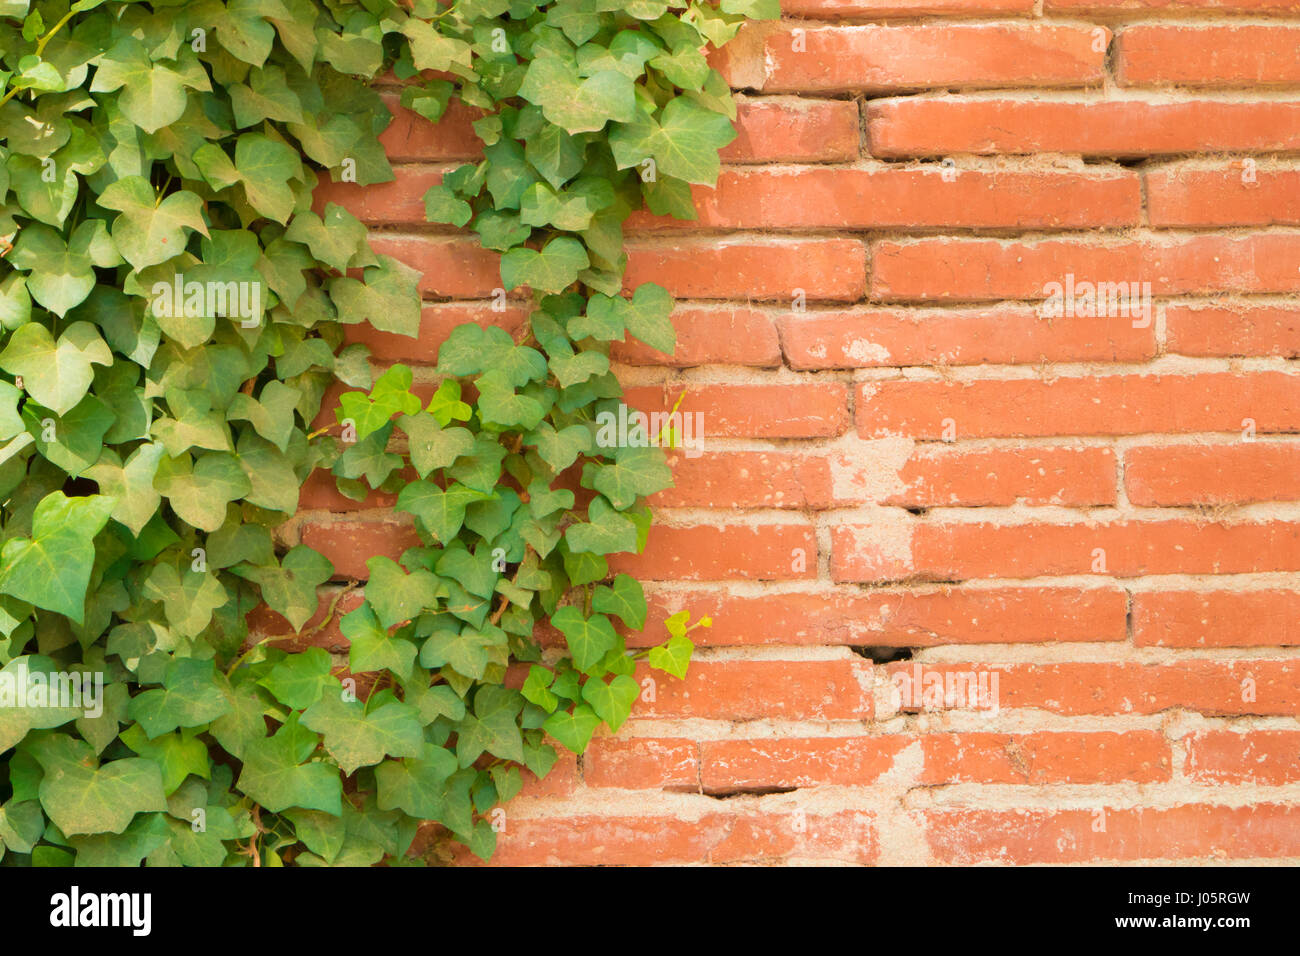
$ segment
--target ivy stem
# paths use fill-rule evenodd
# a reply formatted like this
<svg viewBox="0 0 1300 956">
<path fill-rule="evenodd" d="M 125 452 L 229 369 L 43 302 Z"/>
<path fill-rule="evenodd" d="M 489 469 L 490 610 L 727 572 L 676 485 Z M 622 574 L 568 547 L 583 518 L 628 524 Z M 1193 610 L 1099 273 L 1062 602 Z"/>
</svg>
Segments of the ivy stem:
<svg viewBox="0 0 1300 956">
<path fill-rule="evenodd" d="M 58 33 L 60 29 L 68 23 L 74 14 L 74 11 L 70 9 L 45 35 L 38 40 L 36 48 L 35 55 L 39 58 L 45 47 L 53 36 Z M 14 97 L 23 87 L 12 87 L 0 100 L 0 106 L 2 106 Z"/>
</svg>

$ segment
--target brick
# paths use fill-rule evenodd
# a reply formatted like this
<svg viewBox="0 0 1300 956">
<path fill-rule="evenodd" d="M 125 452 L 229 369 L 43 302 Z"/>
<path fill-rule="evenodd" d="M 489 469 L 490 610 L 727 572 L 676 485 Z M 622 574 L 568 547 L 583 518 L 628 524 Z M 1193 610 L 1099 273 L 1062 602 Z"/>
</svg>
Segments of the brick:
<svg viewBox="0 0 1300 956">
<path fill-rule="evenodd" d="M 1118 321 L 1114 318 L 1076 316 L 1044 318 L 1031 306 L 1000 305 L 981 309 L 858 309 L 843 311 L 823 310 L 782 316 L 777 323 L 788 364 L 797 369 L 1005 364 L 1036 364 L 1040 362 L 1112 361 L 1135 362 L 1155 357 L 1155 323 L 1135 329 L 1132 321 Z"/>
<path fill-rule="evenodd" d="M 458 100 L 451 101 L 442 118 L 435 124 L 422 116 L 401 106 L 398 95 L 390 93 L 384 96 L 385 105 L 393 115 L 393 120 L 380 136 L 380 142 L 392 162 L 425 161 L 476 160 L 482 157 L 482 144 L 471 124 L 483 115 L 483 111 L 465 105 Z"/>
<path fill-rule="evenodd" d="M 422 308 L 418 337 L 414 340 L 407 336 L 376 330 L 368 322 L 345 326 L 345 342 L 364 344 L 369 348 L 373 359 L 380 361 L 434 365 L 437 361 L 438 350 L 454 328 L 463 324 L 472 323 L 485 327 L 493 325 L 503 328 L 513 336 L 520 335 L 526 323 L 529 309 L 517 303 L 507 301 L 504 311 L 494 311 L 490 301 L 460 301 L 454 302 L 425 304 Z"/>
<path fill-rule="evenodd" d="M 304 650 L 309 647 L 319 647 L 333 653 L 345 652 L 350 645 L 339 629 L 339 619 L 360 605 L 364 599 L 364 589 L 347 591 L 337 586 L 318 587 L 318 608 L 297 633 L 287 620 L 264 604 L 259 604 L 246 617 L 250 638 L 249 646 L 264 638 L 269 638 L 275 647 L 293 652 Z M 334 604 L 335 615 L 327 621 L 326 616 Z"/>
<path fill-rule="evenodd" d="M 1218 164 L 1215 168 L 1179 165 L 1146 172 L 1149 218 L 1152 225 L 1160 227 L 1206 227 L 1300 225 L 1300 170 L 1258 168 L 1239 161 Z"/>
<path fill-rule="evenodd" d="M 789 812 L 711 813 L 694 820 L 657 816 L 588 815 L 515 820 L 501 836 L 491 866 L 576 866 L 711 863 L 779 862 L 789 857 L 831 860 L 858 864 L 875 862 L 880 852 L 872 815 L 856 811 L 806 815 L 803 830 L 794 829 Z M 475 863 L 466 853 L 460 863 Z"/>
<path fill-rule="evenodd" d="M 839 17 L 907 17 L 928 15 L 945 16 L 988 16 L 998 14 L 1027 16 L 1033 13 L 1034 0 L 782 0 L 781 9 L 787 16 L 813 19 L 822 18 L 831 19 Z"/>
<path fill-rule="evenodd" d="M 1276 786 L 1300 782 L 1300 731 L 1254 731 L 1243 733 L 1228 731 L 1202 731 L 1184 738 L 1188 754 L 1185 771 L 1190 778 L 1199 782 L 1213 784 L 1249 784 Z"/>
<path fill-rule="evenodd" d="M 1063 171 L 1036 172 L 963 170 L 951 181 L 943 179 L 943 169 L 857 168 L 814 166 L 776 166 L 724 169 L 715 187 L 693 187 L 698 220 L 691 222 L 639 213 L 629 220 L 629 229 L 687 229 L 708 228 L 745 229 L 887 228 L 914 230 L 933 228 L 1031 228 L 1054 229 L 1137 225 L 1140 216 L 1141 200 L 1137 175 L 1126 172 L 1082 173 Z"/>
<path fill-rule="evenodd" d="M 1063 377 L 1050 381 L 1028 379 L 957 382 L 892 380 L 861 385 L 856 404 L 857 430 L 862 437 L 901 435 L 922 441 L 944 438 L 945 420 L 949 421 L 957 439 L 1012 436 L 1075 435 L 1113 435 L 1215 431 L 1241 432 L 1244 418 L 1254 419 L 1258 433 L 1296 430 L 1300 425 L 1300 378 L 1279 372 L 1224 373 L 1212 372 L 1193 375 L 1119 375 Z"/>
<path fill-rule="evenodd" d="M 1300 645 L 1300 591 L 1281 589 L 1243 591 L 1138 591 L 1132 598 L 1133 640 L 1137 646 L 1204 647 L 1275 647 Z"/>
<path fill-rule="evenodd" d="M 937 22 L 929 24 L 806 27 L 756 23 L 741 30 L 760 37 L 742 37 L 724 49 L 717 64 L 732 85 L 772 92 L 873 92 L 918 88 L 960 89 L 1088 85 L 1100 82 L 1110 33 L 1101 28 L 1022 23 L 966 24 Z M 761 80 L 753 76 L 761 61 Z"/>
<path fill-rule="evenodd" d="M 871 662 L 850 660 L 795 661 L 693 660 L 684 681 L 639 667 L 636 679 L 655 678 L 655 701 L 645 701 L 645 693 L 632 709 L 634 718 L 689 718 L 723 720 L 787 719 L 792 720 L 864 720 L 872 717 Z"/>
<path fill-rule="evenodd" d="M 1114 504 L 1117 498 L 1116 456 L 1109 448 L 1003 448 L 969 451 L 958 448 L 920 448 L 900 473 L 907 487 L 884 502 L 911 507 L 962 506 L 1009 506 L 1019 502 L 1036 505 L 1052 504 L 1073 507 Z"/>
<path fill-rule="evenodd" d="M 727 739 L 701 742 L 701 779 L 705 792 L 712 793 L 796 788 L 826 785 L 843 786 L 867 785 L 875 782 L 893 767 L 895 756 L 911 741 L 899 735 L 762 739 Z"/>
<path fill-rule="evenodd" d="M 362 518 L 336 518 L 310 514 L 305 517 L 300 528 L 301 543 L 318 551 L 334 564 L 334 578 L 366 580 L 369 573 L 365 563 L 369 558 L 382 555 L 397 561 L 406 549 L 420 546 L 421 542 L 409 517 L 395 512 L 387 512 Z"/>
<path fill-rule="evenodd" d="M 684 608 L 708 608 L 714 622 L 711 628 L 692 631 L 692 639 L 702 646 L 759 645 L 828 645 L 925 647 L 949 644 L 1077 642 L 1126 641 L 1127 598 L 1123 589 L 1107 586 L 1085 588 L 1059 587 L 938 588 L 874 589 L 869 592 L 848 588 L 790 592 L 767 588 L 760 595 L 734 595 L 726 591 L 682 589 L 660 590 L 646 588 L 650 608 L 646 630 L 629 636 L 629 647 L 659 643 L 664 618 Z"/>
<path fill-rule="evenodd" d="M 933 580 L 962 580 L 985 577 L 1028 578 L 1040 576 L 1098 573 L 1127 578 L 1153 574 L 1221 574 L 1300 570 L 1300 523 L 1281 521 L 1210 523 L 1193 520 L 1170 520 L 1057 523 L 1034 522 L 1003 525 L 980 523 L 917 524 L 912 534 L 909 566 L 914 575 Z M 856 527 L 842 524 L 832 530 L 832 575 L 836 581 L 873 580 L 869 552 L 863 553 Z"/>
<path fill-rule="evenodd" d="M 1300 272 L 1290 266 L 1300 257 L 1300 233 L 1256 233 L 1242 235 L 1204 234 L 1184 237 L 1122 241 L 1073 238 L 1007 242 L 987 239 L 922 239 L 902 242 L 885 240 L 872 243 L 871 297 L 889 301 L 1047 299 L 1049 282 L 1065 285 L 1067 276 L 1073 274 L 1075 283 L 1148 283 L 1153 296 L 1231 292 L 1300 292 Z M 1144 308 L 1140 297 L 1129 308 Z M 1128 321 L 1128 317 L 1117 314 L 1112 321 Z"/>
<path fill-rule="evenodd" d="M 678 411 L 683 414 L 701 414 L 705 450 L 710 438 L 734 437 L 785 438 L 832 437 L 843 433 L 848 426 L 848 387 L 844 383 L 802 381 L 768 385 L 671 383 L 660 386 L 637 386 L 626 389 L 625 400 L 629 406 L 647 413 L 670 411 L 685 392 Z"/>
<path fill-rule="evenodd" d="M 1115 60 L 1116 79 L 1121 86 L 1168 84 L 1203 86 L 1249 86 L 1253 88 L 1292 85 L 1300 81 L 1300 58 L 1295 54 L 1300 42 L 1300 28 L 1283 24 L 1251 25 L 1190 25 L 1140 24 L 1125 28 L 1117 37 Z"/>
<path fill-rule="evenodd" d="M 971 699 L 959 689 L 981 679 L 1001 710 L 1034 709 L 1065 716 L 1096 715 L 1151 714 L 1180 709 L 1211 716 L 1252 715 L 1295 716 L 1300 709 L 1300 660 L 1184 660 L 1171 664 L 1110 663 L 1010 664 L 935 663 L 903 662 L 886 665 L 888 678 L 896 682 L 895 674 L 905 673 L 915 683 L 914 670 L 920 666 L 924 688 L 942 677 L 946 689 L 951 679 L 958 690 L 953 701 L 913 700 L 906 710 L 970 710 Z"/>
<path fill-rule="evenodd" d="M 1018 865 L 1038 863 L 1060 864 L 1106 860 L 1156 860 L 1197 858 L 1232 859 L 1292 857 L 1300 853 L 1300 807 L 1269 803 L 1240 807 L 1194 804 L 1163 808 L 1134 808 L 982 810 L 976 809 L 925 811 L 926 835 L 936 863 L 948 864 L 996 863 Z"/>
<path fill-rule="evenodd" d="M 1044 11 L 1067 13 L 1095 13 L 1104 14 L 1154 10 L 1180 12 L 1187 11 L 1205 11 L 1225 14 L 1283 12 L 1300 10 L 1300 0 L 1045 0 Z"/>
<path fill-rule="evenodd" d="M 828 508 L 832 496 L 830 467 L 826 459 L 811 455 L 776 452 L 710 452 L 693 459 L 678 451 L 668 451 L 668 458 L 676 486 L 651 496 L 651 507 L 760 508 Z"/>
<path fill-rule="evenodd" d="M 1289 100 L 1134 99 L 1112 100 L 1073 98 L 1010 99 L 997 97 L 950 96 L 932 99 L 884 98 L 871 101 L 867 107 L 870 152 L 877 157 L 941 156 L 951 153 L 1001 154 L 1066 153 L 1113 157 L 1212 152 L 1278 152 L 1300 150 L 1300 102 Z"/>
<path fill-rule="evenodd" d="M 583 780 L 587 785 L 595 787 L 633 789 L 697 789 L 699 785 L 699 748 L 695 741 L 677 738 L 667 739 L 638 737 L 620 738 L 601 737 L 593 740 L 583 757 Z"/>
<path fill-rule="evenodd" d="M 395 166 L 393 181 L 363 186 L 355 183 L 323 181 L 313 193 L 313 209 L 319 213 L 330 203 L 337 204 L 367 224 L 402 224 L 423 225 L 427 222 L 422 195 L 432 186 L 441 182 L 444 172 L 454 167 L 406 166 Z"/>
<path fill-rule="evenodd" d="M 1166 326 L 1167 348 L 1171 352 L 1187 355 L 1212 356 L 1278 356 L 1286 358 L 1300 357 L 1300 306 L 1245 303 L 1235 304 L 1193 304 L 1171 303 L 1166 309 Z"/>
<path fill-rule="evenodd" d="M 424 295 L 462 299 L 489 298 L 502 284 L 499 269 L 499 255 L 480 246 L 475 239 L 432 235 L 408 236 L 373 234 L 369 240 L 375 253 L 390 255 L 420 272 L 419 291 Z"/>
<path fill-rule="evenodd" d="M 856 103 L 843 100 L 824 100 L 786 96 L 749 97 L 738 95 L 737 99 L 736 139 L 719 153 L 724 162 L 844 162 L 856 160 L 860 153 L 859 111 Z"/>
<path fill-rule="evenodd" d="M 652 525 L 645 551 L 640 554 L 617 554 L 608 556 L 611 570 L 632 574 L 640 580 L 788 580 L 815 577 L 817 569 L 817 545 L 812 525 L 804 522 L 786 524 L 667 526 L 660 524 Z"/>
<path fill-rule="evenodd" d="M 791 300 L 801 289 L 808 300 L 857 301 L 865 292 L 865 247 L 857 239 L 756 239 L 731 237 L 720 239 L 629 240 L 625 288 L 632 289 L 644 282 L 657 282 L 677 297 L 707 299 Z"/>
<path fill-rule="evenodd" d="M 1158 506 L 1241 504 L 1255 502 L 1300 500 L 1300 444 L 1259 442 L 1239 443 L 1228 444 L 1137 447 L 1125 453 L 1125 484 L 1129 500 L 1137 505 Z"/>
<path fill-rule="evenodd" d="M 782 363 L 780 343 L 772 317 L 766 311 L 742 306 L 724 305 L 720 306 L 680 306 L 673 311 L 672 320 L 677 333 L 676 346 L 672 355 L 666 355 L 629 337 L 623 342 L 613 343 L 610 354 L 612 360 L 633 365 L 658 365 L 674 367 L 690 367 L 709 364 L 717 364 L 759 367 L 779 367 Z"/>
<path fill-rule="evenodd" d="M 1172 757 L 1168 740 L 1158 731 L 1070 733 L 1040 732 L 1021 734 L 978 733 L 930 734 L 920 737 L 924 755 L 923 782 L 928 785 L 946 785 L 964 783 L 1046 785 L 1063 784 L 1084 784 L 1149 783 L 1170 780 Z"/>
</svg>

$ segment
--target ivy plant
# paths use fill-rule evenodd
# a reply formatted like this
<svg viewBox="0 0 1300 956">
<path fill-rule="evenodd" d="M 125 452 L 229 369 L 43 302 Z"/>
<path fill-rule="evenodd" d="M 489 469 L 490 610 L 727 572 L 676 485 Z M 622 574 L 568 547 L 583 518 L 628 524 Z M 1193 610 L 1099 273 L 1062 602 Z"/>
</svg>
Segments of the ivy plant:
<svg viewBox="0 0 1300 956">
<path fill-rule="evenodd" d="M 691 184 L 712 184 L 736 114 L 730 91 L 702 51 L 727 42 L 746 18 L 777 16 L 776 0 L 227 0 L 0 0 L 0 856 L 12 865 L 361 865 L 446 861 L 455 842 L 486 859 L 496 846 L 495 810 L 558 760 L 551 741 L 580 754 L 601 724 L 617 731 L 642 691 L 635 660 L 681 678 L 693 649 L 687 612 L 669 618 L 665 642 L 633 655 L 623 636 L 646 626 L 646 596 L 631 575 L 611 573 L 607 555 L 643 549 L 651 518 L 645 497 L 671 484 L 662 449 L 651 441 L 601 442 L 599 421 L 621 403 L 608 349 L 629 336 L 668 353 L 675 346 L 668 293 L 648 284 L 625 296 L 623 224 L 634 209 L 692 219 Z M 424 197 L 429 220 L 469 230 L 501 257 L 502 292 L 530 298 L 524 330 L 463 324 L 441 345 L 432 374 L 374 364 L 344 326 L 416 336 L 420 322 L 419 274 L 370 247 L 365 226 L 339 205 L 312 206 L 322 180 L 375 184 L 394 178 L 378 137 L 391 119 L 376 82 L 401 84 L 401 105 L 436 122 L 454 99 L 475 111 L 484 159 L 450 171 Z M 346 585 L 320 613 L 318 590 L 337 576 L 328 558 L 278 533 L 297 510 L 300 488 L 315 470 L 329 470 L 345 496 L 391 492 L 419 538 L 399 556 L 370 556 L 363 600 L 337 620 L 351 647 L 344 661 L 313 645 L 250 637 L 247 614 L 265 603 L 303 637 L 337 614 Z M 415 840 L 425 820 L 447 839 Z"/>
</svg>

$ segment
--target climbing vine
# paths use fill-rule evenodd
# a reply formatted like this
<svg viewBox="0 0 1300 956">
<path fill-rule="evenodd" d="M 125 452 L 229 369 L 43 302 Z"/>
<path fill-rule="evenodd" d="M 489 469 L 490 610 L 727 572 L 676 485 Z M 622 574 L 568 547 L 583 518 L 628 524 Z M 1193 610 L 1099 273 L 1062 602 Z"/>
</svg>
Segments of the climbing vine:
<svg viewBox="0 0 1300 956">
<path fill-rule="evenodd" d="M 623 223 L 635 209 L 693 219 L 690 183 L 712 183 L 736 113 L 729 89 L 701 51 L 728 42 L 745 18 L 776 16 L 776 0 L 454 0 L 347 0 L 0 0 L 0 853 L 16 865 L 355 865 L 448 860 L 447 841 L 415 841 L 422 820 L 486 859 L 496 846 L 494 811 L 558 759 L 549 739 L 580 753 L 602 723 L 617 731 L 641 691 L 635 661 L 683 677 L 693 648 L 687 613 L 669 618 L 664 643 L 630 654 L 622 635 L 646 626 L 646 597 L 632 576 L 611 573 L 606 555 L 643 549 L 651 518 L 644 498 L 670 484 L 659 433 L 638 422 L 623 443 L 603 441 L 601 421 L 625 413 L 607 353 L 628 335 L 667 353 L 675 343 L 667 292 L 649 284 L 624 297 Z M 394 178 L 377 137 L 391 119 L 374 82 L 401 84 L 402 105 L 436 122 L 454 99 L 475 110 L 484 159 L 450 171 L 423 197 L 429 220 L 470 230 L 501 257 L 502 292 L 532 296 L 523 332 L 463 324 L 440 347 L 432 381 L 399 364 L 380 371 L 344 328 L 359 323 L 414 337 L 420 326 L 419 274 L 369 246 L 366 227 L 338 204 L 313 209 L 313 190 L 323 179 L 370 184 Z M 301 633 L 318 613 L 318 589 L 336 576 L 328 558 L 283 536 L 309 474 L 329 469 L 342 494 L 396 493 L 396 510 L 410 514 L 419 540 L 399 555 L 370 557 L 364 599 L 337 621 L 351 645 L 345 663 L 319 648 L 251 637 L 245 616 L 263 602 Z"/>
</svg>

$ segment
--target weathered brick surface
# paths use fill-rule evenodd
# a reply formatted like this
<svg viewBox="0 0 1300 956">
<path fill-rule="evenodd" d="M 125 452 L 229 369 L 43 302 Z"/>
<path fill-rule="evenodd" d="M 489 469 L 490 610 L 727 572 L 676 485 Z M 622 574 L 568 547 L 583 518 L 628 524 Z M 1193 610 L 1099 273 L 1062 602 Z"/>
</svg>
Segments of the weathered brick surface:
<svg viewBox="0 0 1300 956">
<path fill-rule="evenodd" d="M 676 486 L 654 497 L 659 514 L 645 553 L 611 562 L 647 582 L 649 625 L 628 642 L 639 649 L 661 641 L 665 617 L 683 608 L 714 617 L 685 681 L 639 669 L 642 693 L 629 724 L 526 788 L 510 808 L 496 861 L 505 864 L 894 863 L 898 864 L 1300 861 L 1300 326 L 1300 0 L 783 0 L 783 22 L 751 26 L 714 60 L 739 91 L 738 131 L 716 188 L 695 187 L 696 222 L 636 214 L 628 226 L 628 285 L 659 281 L 678 297 L 674 356 L 628 341 L 613 350 L 633 407 L 701 413 L 706 439 L 701 454 L 669 453 Z M 379 228 L 374 245 L 423 271 L 424 318 L 415 341 L 357 326 L 347 332 L 380 363 L 412 363 L 427 393 L 439 345 L 461 321 L 523 329 L 528 301 L 516 296 L 494 309 L 498 258 L 455 230 L 425 224 L 421 194 L 448 170 L 480 156 L 471 110 L 456 106 L 432 126 L 389 97 L 396 118 L 383 137 L 397 177 L 376 187 L 324 184 L 317 193 Z M 416 537 L 388 494 L 352 502 L 314 475 L 283 538 L 325 551 L 337 572 L 323 599 L 365 576 L 368 555 L 398 556 Z M 285 621 L 262 610 L 252 621 L 258 632 L 339 650 L 347 645 L 335 622 L 296 640 Z M 1052 285 L 1070 282 L 1076 297 L 1054 310 Z"/>
</svg>

